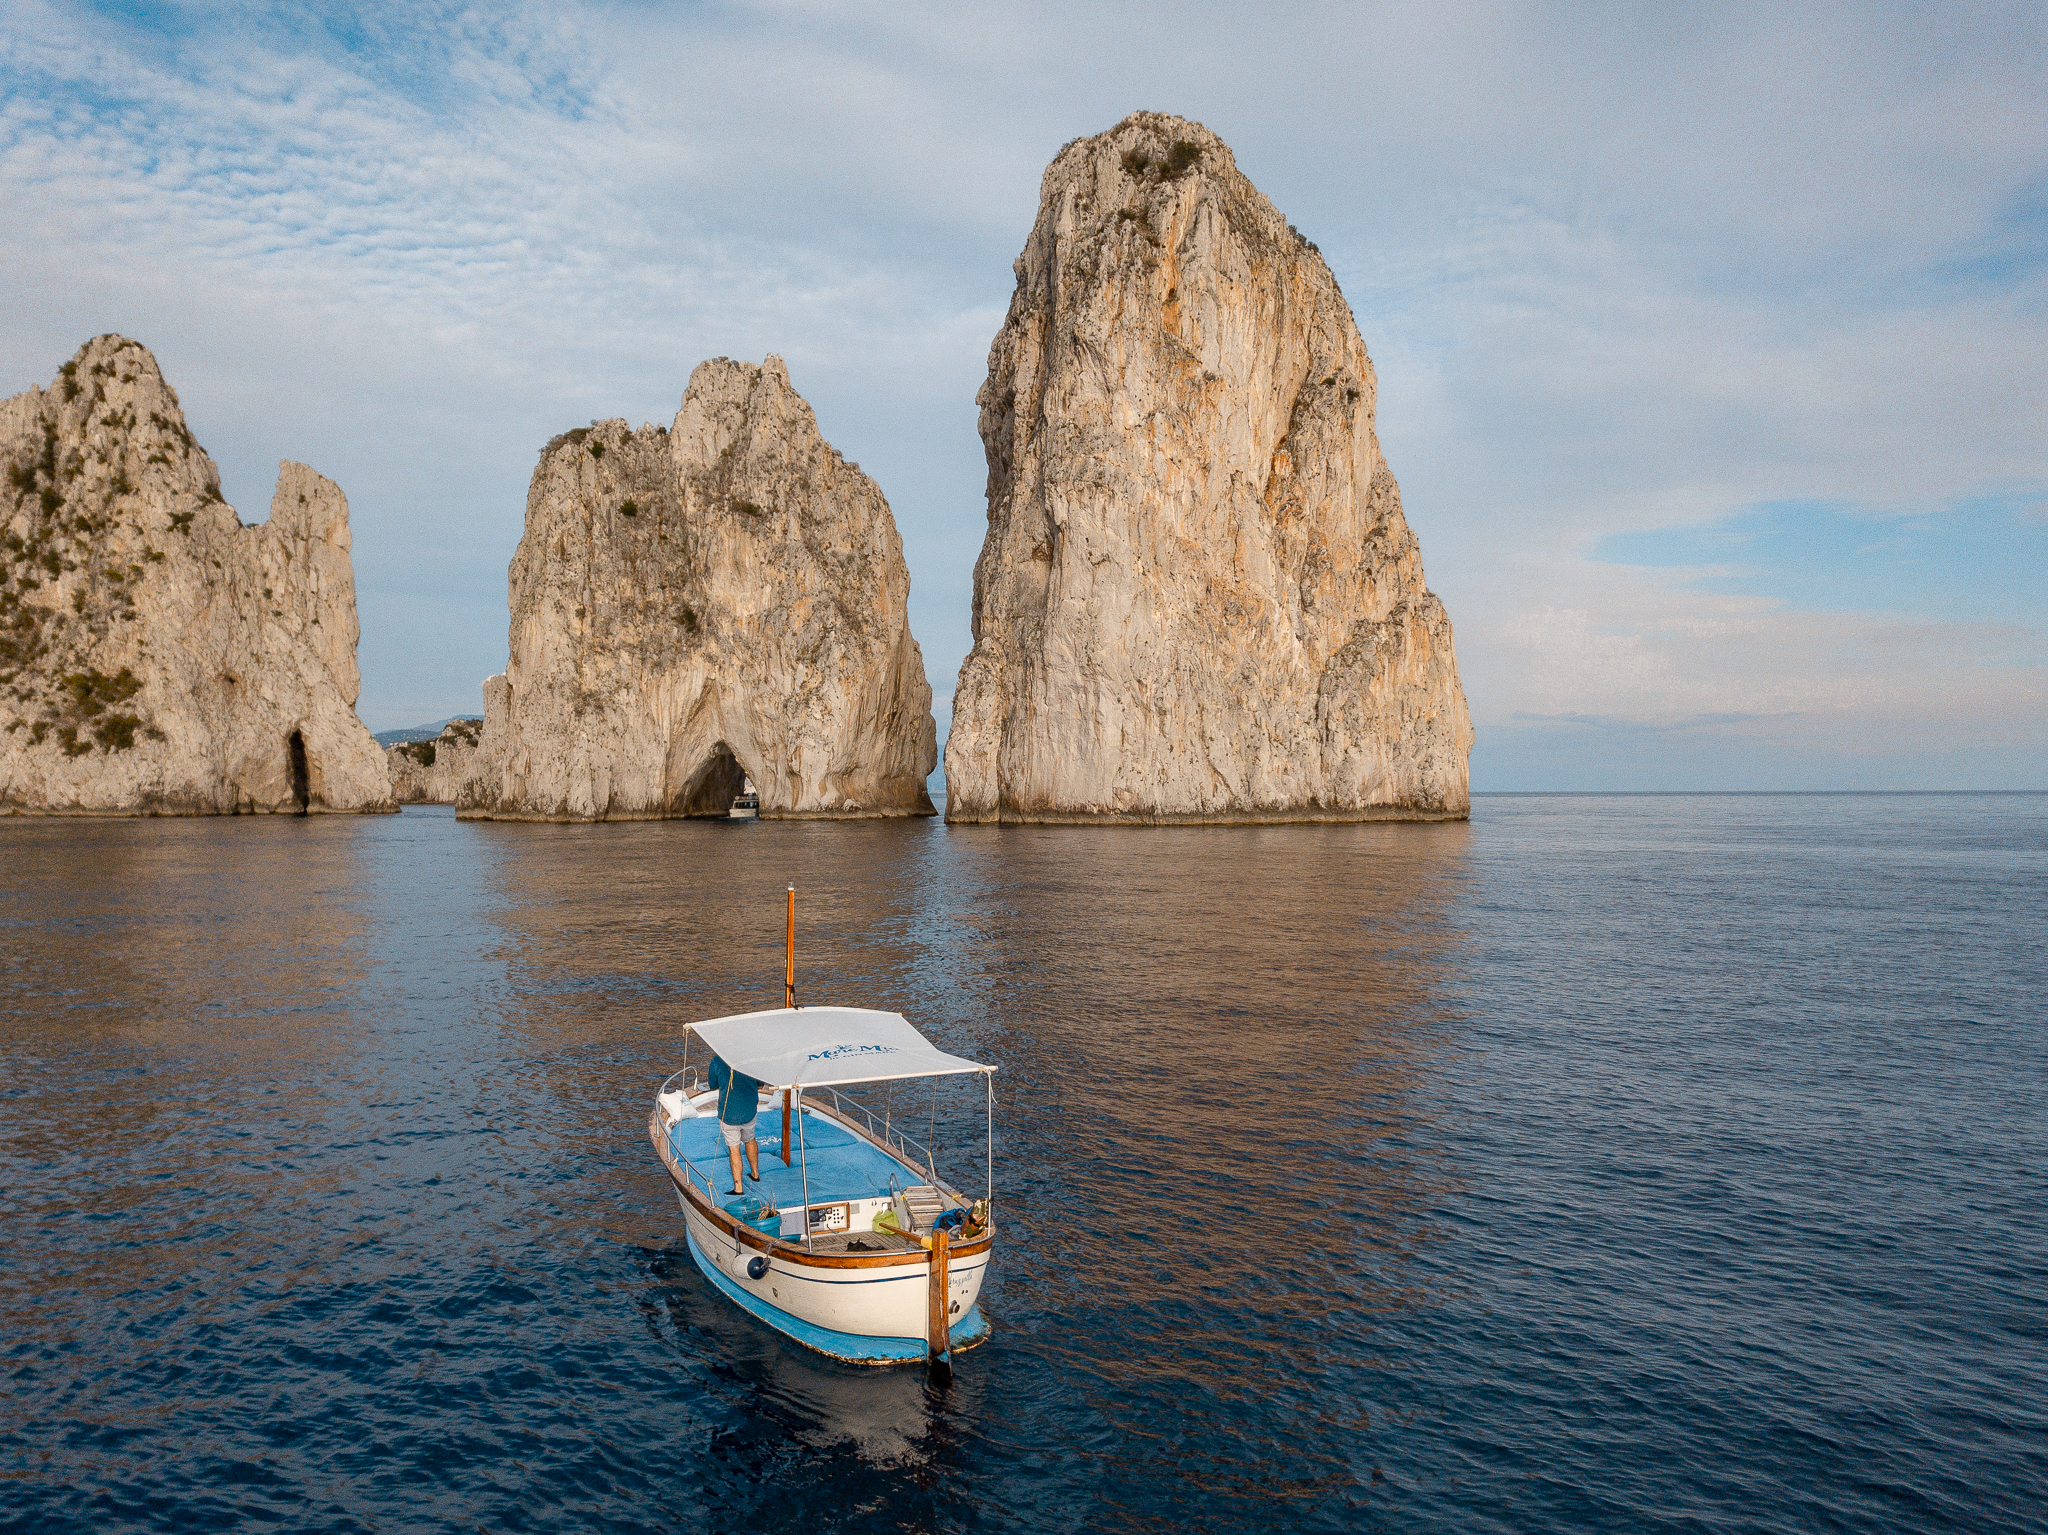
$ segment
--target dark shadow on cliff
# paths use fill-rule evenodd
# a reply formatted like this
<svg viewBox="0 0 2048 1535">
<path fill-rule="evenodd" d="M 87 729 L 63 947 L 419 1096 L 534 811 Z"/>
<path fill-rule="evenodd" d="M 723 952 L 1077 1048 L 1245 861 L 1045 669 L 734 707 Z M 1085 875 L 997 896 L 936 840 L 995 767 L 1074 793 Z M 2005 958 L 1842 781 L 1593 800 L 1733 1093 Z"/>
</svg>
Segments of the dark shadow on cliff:
<svg viewBox="0 0 2048 1535">
<path fill-rule="evenodd" d="M 295 728 L 287 738 L 288 773 L 292 801 L 296 815 L 308 814 L 311 800 L 309 759 L 302 732 Z"/>
</svg>

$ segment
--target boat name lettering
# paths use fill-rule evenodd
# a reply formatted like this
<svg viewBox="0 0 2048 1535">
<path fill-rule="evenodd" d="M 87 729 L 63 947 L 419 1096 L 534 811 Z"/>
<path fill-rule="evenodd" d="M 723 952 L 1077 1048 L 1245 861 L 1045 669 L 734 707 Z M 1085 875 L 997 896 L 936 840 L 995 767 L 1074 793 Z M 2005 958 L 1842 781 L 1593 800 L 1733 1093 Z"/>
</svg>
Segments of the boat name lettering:
<svg viewBox="0 0 2048 1535">
<path fill-rule="evenodd" d="M 808 1055 L 807 1061 L 831 1060 L 858 1055 L 873 1055 L 898 1053 L 895 1047 L 872 1044 L 848 1044 L 828 1048 Z"/>
</svg>

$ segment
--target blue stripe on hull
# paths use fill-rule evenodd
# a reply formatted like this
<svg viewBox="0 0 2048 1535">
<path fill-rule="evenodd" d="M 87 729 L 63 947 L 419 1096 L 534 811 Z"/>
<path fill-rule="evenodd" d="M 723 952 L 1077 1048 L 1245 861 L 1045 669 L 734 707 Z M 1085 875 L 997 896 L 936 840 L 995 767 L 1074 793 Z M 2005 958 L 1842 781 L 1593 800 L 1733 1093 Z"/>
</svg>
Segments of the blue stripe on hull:
<svg viewBox="0 0 2048 1535">
<path fill-rule="evenodd" d="M 693 1260 L 716 1288 L 752 1316 L 807 1347 L 846 1362 L 862 1364 L 888 1364 L 923 1361 L 927 1352 L 924 1338 L 866 1336 L 837 1331 L 801 1319 L 745 1291 L 707 1259 L 692 1232 L 686 1228 L 686 1238 Z M 991 1330 L 976 1304 L 949 1330 L 949 1344 L 954 1351 L 963 1350 L 986 1340 Z"/>
</svg>

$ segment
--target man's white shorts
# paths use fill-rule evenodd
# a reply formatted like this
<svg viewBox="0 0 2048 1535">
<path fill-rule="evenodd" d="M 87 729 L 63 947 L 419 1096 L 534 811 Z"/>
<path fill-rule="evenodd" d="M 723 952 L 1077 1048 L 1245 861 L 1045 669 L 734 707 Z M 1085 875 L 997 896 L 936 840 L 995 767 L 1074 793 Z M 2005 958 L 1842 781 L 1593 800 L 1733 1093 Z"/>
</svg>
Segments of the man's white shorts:
<svg viewBox="0 0 2048 1535">
<path fill-rule="evenodd" d="M 742 1125 L 731 1124 L 720 1121 L 720 1127 L 724 1140 L 728 1147 L 738 1149 L 745 1142 L 757 1142 L 754 1120 Z"/>
</svg>

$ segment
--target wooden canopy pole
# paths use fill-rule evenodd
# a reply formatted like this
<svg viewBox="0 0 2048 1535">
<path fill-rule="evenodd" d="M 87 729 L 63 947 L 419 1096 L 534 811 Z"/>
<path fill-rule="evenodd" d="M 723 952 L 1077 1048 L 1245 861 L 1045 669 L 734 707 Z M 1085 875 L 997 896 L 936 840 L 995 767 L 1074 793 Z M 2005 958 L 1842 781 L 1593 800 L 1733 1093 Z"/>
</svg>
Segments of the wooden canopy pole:
<svg viewBox="0 0 2048 1535">
<path fill-rule="evenodd" d="M 786 921 L 785 989 L 785 1008 L 794 1008 L 794 944 L 795 898 L 794 886 L 789 886 L 787 894 Z M 791 1090 L 785 1087 L 782 1098 L 781 1157 L 786 1167 L 791 1163 L 790 1137 L 791 1133 Z"/>
</svg>

